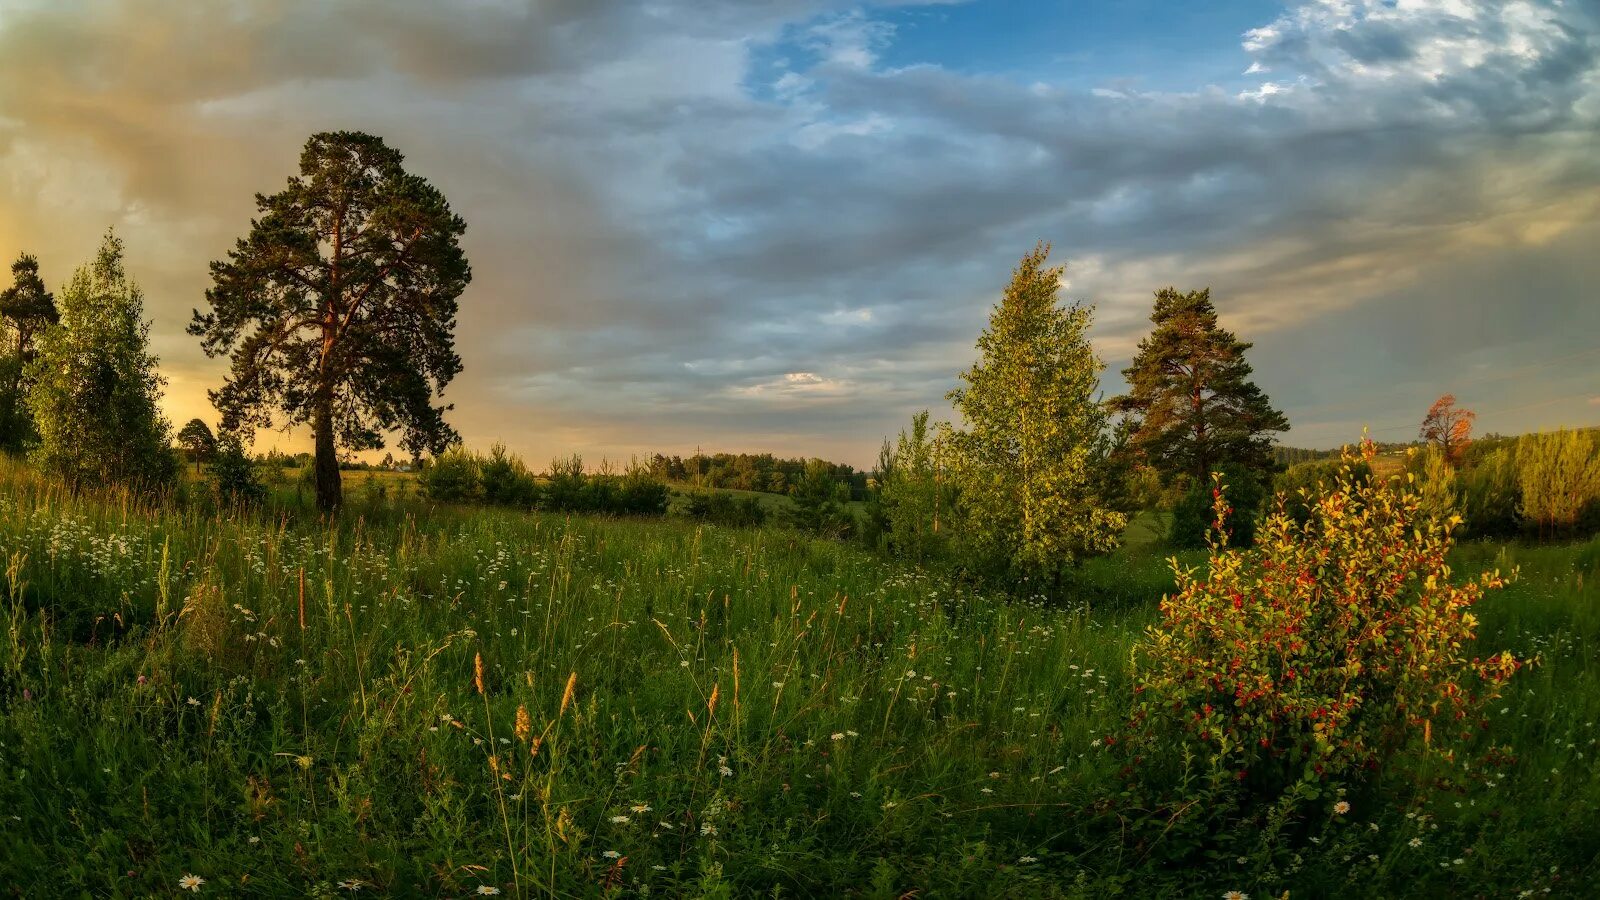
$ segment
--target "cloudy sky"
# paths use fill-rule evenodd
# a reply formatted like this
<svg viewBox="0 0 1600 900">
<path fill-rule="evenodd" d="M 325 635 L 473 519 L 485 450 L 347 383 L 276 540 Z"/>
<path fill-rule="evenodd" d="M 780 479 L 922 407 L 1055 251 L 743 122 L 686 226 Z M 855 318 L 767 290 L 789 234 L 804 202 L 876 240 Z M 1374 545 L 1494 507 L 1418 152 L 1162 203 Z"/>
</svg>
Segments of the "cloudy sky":
<svg viewBox="0 0 1600 900">
<path fill-rule="evenodd" d="M 381 134 L 464 215 L 475 279 L 462 301 L 458 346 L 467 368 L 445 395 L 469 444 L 502 440 L 538 461 L 570 450 L 616 458 L 645 450 L 745 449 L 870 462 L 880 439 L 924 406 L 946 415 L 944 399 L 1016 258 L 1042 238 L 1069 267 L 1065 296 L 1094 303 L 1107 392 L 1115 392 L 1159 286 L 1212 287 L 1226 323 L 1253 342 L 1258 381 L 1295 423 L 1286 444 L 1333 447 L 1370 425 L 1380 439 L 1408 439 L 1432 398 L 1449 389 L 1480 412 L 1480 428 L 1507 431 L 1600 422 L 1600 12 L 1595 0 L 1224 0 L 990 0 L 862 4 L 833 0 L 0 0 L 0 257 L 35 252 L 52 287 L 90 254 L 107 225 L 127 240 L 131 270 L 145 287 L 174 420 L 211 415 L 205 396 L 223 371 L 182 330 L 207 285 L 207 265 L 247 231 L 255 192 L 280 188 L 310 132 L 351 128 Z"/>
</svg>

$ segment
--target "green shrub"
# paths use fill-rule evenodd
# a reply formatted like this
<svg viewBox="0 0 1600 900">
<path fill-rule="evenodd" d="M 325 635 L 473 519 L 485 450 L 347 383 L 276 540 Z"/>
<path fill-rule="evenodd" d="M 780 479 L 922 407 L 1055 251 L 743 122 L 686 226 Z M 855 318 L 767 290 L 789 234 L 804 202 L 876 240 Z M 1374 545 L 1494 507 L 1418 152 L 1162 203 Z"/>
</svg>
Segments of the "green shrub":
<svg viewBox="0 0 1600 900">
<path fill-rule="evenodd" d="M 257 506 L 266 499 L 267 489 L 254 462 L 245 450 L 239 438 L 235 435 L 225 433 L 216 439 L 210 471 L 218 502 L 224 506 Z"/>
<path fill-rule="evenodd" d="M 491 447 L 489 456 L 480 460 L 478 465 L 482 497 L 485 503 L 527 508 L 534 505 L 537 499 L 538 487 L 535 478 L 520 458 L 508 452 L 503 444 L 497 443 Z"/>
<path fill-rule="evenodd" d="M 616 496 L 616 512 L 629 515 L 664 515 L 669 505 L 671 493 L 667 483 L 651 474 L 646 466 L 636 462 L 630 465 L 620 480 Z"/>
<path fill-rule="evenodd" d="M 1506 537 L 1516 535 L 1521 527 L 1520 514 L 1521 496 L 1515 457 L 1512 448 L 1501 447 L 1479 457 L 1474 466 L 1459 474 L 1461 513 L 1464 520 L 1465 534 L 1475 537 Z"/>
<path fill-rule="evenodd" d="M 1230 464 L 1221 467 L 1222 480 L 1227 486 L 1227 502 L 1231 508 L 1225 527 L 1229 530 L 1229 543 L 1235 546 L 1247 546 L 1253 543 L 1257 522 L 1265 492 L 1261 478 L 1257 473 Z M 1178 549 L 1193 549 L 1206 546 L 1208 532 L 1213 524 L 1212 508 L 1214 500 L 1212 485 L 1195 483 L 1174 506 L 1168 536 L 1169 544 Z"/>
<path fill-rule="evenodd" d="M 555 511 L 575 511 L 583 508 L 583 495 L 586 479 L 582 457 L 577 454 L 571 456 L 553 459 L 550 466 L 549 476 L 540 499 L 540 508 Z"/>
<path fill-rule="evenodd" d="M 419 474 L 419 482 L 425 496 L 432 500 L 440 502 L 474 502 L 483 498 L 479 458 L 462 446 L 455 445 L 431 459 Z"/>
<path fill-rule="evenodd" d="M 731 493 L 718 491 L 696 490 L 688 493 L 683 512 L 686 517 L 707 523 L 738 527 L 758 527 L 765 523 L 767 517 L 765 509 L 757 497 L 737 497 Z"/>
</svg>

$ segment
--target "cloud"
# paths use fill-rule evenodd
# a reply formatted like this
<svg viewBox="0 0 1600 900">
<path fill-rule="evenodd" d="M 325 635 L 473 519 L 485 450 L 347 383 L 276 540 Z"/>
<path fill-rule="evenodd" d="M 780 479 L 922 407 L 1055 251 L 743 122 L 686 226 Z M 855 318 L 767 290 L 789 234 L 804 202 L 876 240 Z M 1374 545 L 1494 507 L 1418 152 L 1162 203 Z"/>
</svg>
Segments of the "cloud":
<svg viewBox="0 0 1600 900">
<path fill-rule="evenodd" d="M 308 0 L 0 3 L 0 252 L 39 251 L 53 280 L 63 280 L 109 223 L 122 229 L 148 294 L 178 420 L 204 412 L 203 389 L 221 376 L 181 330 L 206 285 L 206 266 L 248 228 L 252 194 L 281 185 L 310 131 L 354 127 L 384 134 L 465 216 L 476 280 L 463 301 L 459 345 L 468 368 L 447 396 L 469 441 L 505 440 L 537 457 L 571 449 L 606 455 L 696 445 L 831 454 L 860 462 L 917 407 L 939 408 L 1016 256 L 1045 237 L 1068 263 L 1068 295 L 1097 303 L 1097 341 L 1114 368 L 1131 355 L 1156 287 L 1212 285 L 1228 323 L 1256 341 L 1260 382 L 1300 425 L 1290 439 L 1319 445 L 1345 439 L 1352 422 L 1410 418 L 1415 399 L 1387 390 L 1396 377 L 1415 378 L 1417 395 L 1447 389 L 1463 347 L 1510 370 L 1549 355 L 1571 329 L 1507 340 L 1487 325 L 1534 306 L 1541 322 L 1581 321 L 1592 304 L 1582 240 L 1600 216 L 1600 12 L 1575 2 L 1315 0 L 1242 34 L 1237 83 L 1158 92 L 1123 83 L 1080 87 L 927 64 L 885 67 L 882 53 L 897 37 L 887 10 L 831 0 L 623 2 L 312 2 Z M 1349 411 L 1328 410 L 1327 383 L 1365 402 Z M 1386 320 L 1404 320 L 1413 344 L 1388 343 Z M 1577 416 L 1591 406 L 1577 395 L 1556 408 Z M 1485 427 L 1517 428 L 1518 412 Z M 1454 341 L 1428 341 L 1430 322 Z"/>
</svg>

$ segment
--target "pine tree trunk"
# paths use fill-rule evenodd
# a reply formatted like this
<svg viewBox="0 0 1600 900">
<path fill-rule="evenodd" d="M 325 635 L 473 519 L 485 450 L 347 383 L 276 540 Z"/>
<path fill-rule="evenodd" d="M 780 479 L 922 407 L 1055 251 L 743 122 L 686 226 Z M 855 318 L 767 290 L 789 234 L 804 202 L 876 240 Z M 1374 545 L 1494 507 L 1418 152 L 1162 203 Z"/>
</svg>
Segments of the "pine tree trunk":
<svg viewBox="0 0 1600 900">
<path fill-rule="evenodd" d="M 334 440 L 332 396 L 325 393 L 317 398 L 312 421 L 315 441 L 314 471 L 317 508 L 324 513 L 331 513 L 339 507 L 342 500 L 341 479 Z"/>
</svg>

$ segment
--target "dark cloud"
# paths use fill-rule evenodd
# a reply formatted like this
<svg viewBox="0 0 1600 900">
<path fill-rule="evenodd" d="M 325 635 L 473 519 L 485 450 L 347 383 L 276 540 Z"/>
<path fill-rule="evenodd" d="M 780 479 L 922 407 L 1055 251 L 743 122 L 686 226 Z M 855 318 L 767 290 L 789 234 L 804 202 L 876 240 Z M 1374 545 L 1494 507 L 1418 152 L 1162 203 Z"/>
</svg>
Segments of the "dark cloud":
<svg viewBox="0 0 1600 900">
<path fill-rule="evenodd" d="M 615 455 L 657 447 L 721 446 L 832 453 L 863 463 L 913 408 L 941 405 L 1015 257 L 1043 237 L 1069 262 L 1069 295 L 1095 301 L 1107 361 L 1126 360 L 1155 287 L 1213 285 L 1228 321 L 1257 342 L 1262 383 L 1298 424 L 1292 439 L 1321 445 L 1347 438 L 1353 422 L 1402 420 L 1464 373 L 1452 359 L 1512 372 L 1559 349 L 1593 307 L 1585 242 L 1600 214 L 1600 12 L 1576 2 L 1307 2 L 1242 37 L 1248 87 L 1195 85 L 1189 93 L 1089 90 L 877 62 L 893 30 L 843 0 L 630 2 L 626 0 L 162 3 L 101 1 L 0 5 L 0 150 L 11 178 L 0 186 L 0 246 L 35 247 L 61 279 L 107 223 L 123 228 L 148 291 L 179 417 L 195 414 L 219 372 L 180 331 L 205 286 L 205 265 L 247 227 L 251 193 L 282 183 L 307 132 L 343 126 L 384 133 L 466 216 L 476 280 L 464 303 L 460 339 L 468 370 L 450 391 L 463 432 L 474 442 L 503 438 L 539 458 L 568 448 Z M 1562 393 L 1600 364 L 1578 356 L 1576 376 L 1494 382 L 1555 414 L 1593 417 L 1593 405 Z M 757 85 L 753 54 L 777 47 L 788 66 Z M 1545 421 L 1515 409 L 1489 426 L 1512 429 Z"/>
</svg>

